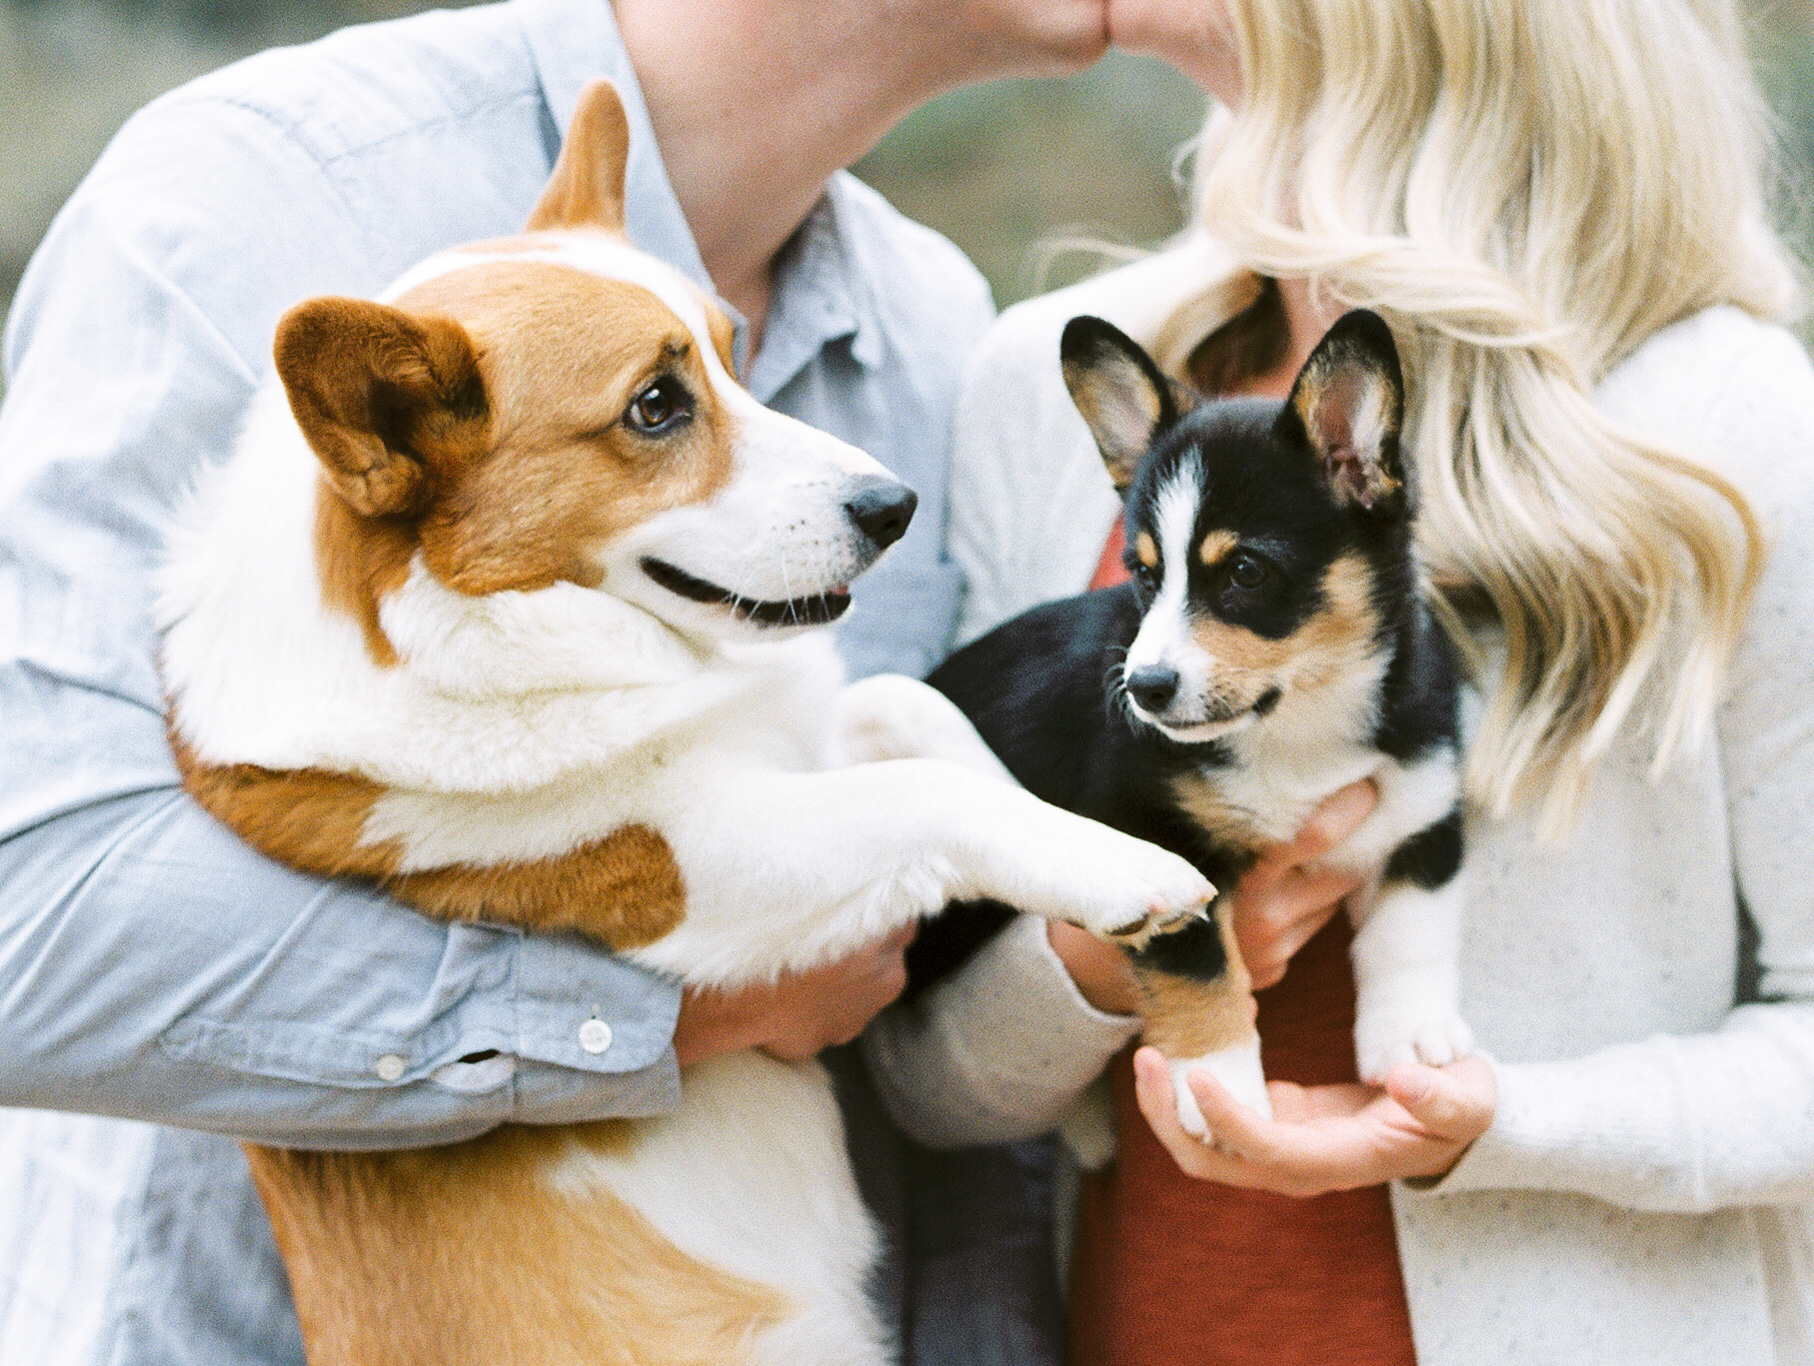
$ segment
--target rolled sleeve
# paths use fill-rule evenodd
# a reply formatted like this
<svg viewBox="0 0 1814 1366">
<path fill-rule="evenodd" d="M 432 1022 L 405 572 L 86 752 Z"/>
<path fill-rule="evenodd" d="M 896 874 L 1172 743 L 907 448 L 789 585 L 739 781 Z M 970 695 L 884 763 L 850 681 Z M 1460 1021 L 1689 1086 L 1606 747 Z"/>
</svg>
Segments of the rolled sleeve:
<svg viewBox="0 0 1814 1366">
<path fill-rule="evenodd" d="M 678 1102 L 678 1077 L 670 1045 L 680 990 L 576 937 L 526 935 L 512 928 L 435 922 L 365 886 L 308 877 L 258 855 L 181 792 L 148 668 L 86 667 L 83 651 L 21 650 L 0 666 L 0 773 L 0 886 L 0 1105 L 85 1111 L 309 1147 L 403 1146 L 467 1138 L 505 1120 L 540 1123 L 660 1113 Z"/>
</svg>

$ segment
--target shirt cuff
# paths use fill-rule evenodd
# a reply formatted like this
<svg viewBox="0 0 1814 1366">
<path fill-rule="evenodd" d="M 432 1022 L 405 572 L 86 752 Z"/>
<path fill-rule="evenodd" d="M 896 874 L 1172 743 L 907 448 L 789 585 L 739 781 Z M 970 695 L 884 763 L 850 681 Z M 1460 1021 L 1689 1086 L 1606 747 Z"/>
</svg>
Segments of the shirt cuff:
<svg viewBox="0 0 1814 1366">
<path fill-rule="evenodd" d="M 394 1093 L 396 1113 L 383 1124 L 360 1123 L 382 1135 L 422 1125 L 574 1122 L 666 1114 L 678 1105 L 680 1080 L 671 1042 L 681 997 L 677 983 L 626 963 L 580 937 L 529 935 L 513 928 L 466 924 L 451 927 L 431 986 L 405 1011 L 351 1028 L 346 1021 L 259 1018 L 251 1022 L 186 1015 L 158 1039 L 164 1054 L 252 1076 L 331 1088 L 359 1110 L 386 1109 L 376 1093 Z M 339 1146 L 362 1136 L 328 1127 L 319 1134 L 286 1131 L 285 1142 Z M 468 1097 L 456 1111 L 428 1099 L 421 1086 Z"/>
<path fill-rule="evenodd" d="M 509 1048 L 519 1059 L 515 1118 L 530 1123 L 572 1122 L 607 1117 L 641 1117 L 671 1112 L 679 1103 L 679 1074 L 672 1043 L 682 993 L 677 982 L 612 957 L 589 942 L 570 936 L 521 935 L 517 959 L 515 1038 Z"/>
</svg>

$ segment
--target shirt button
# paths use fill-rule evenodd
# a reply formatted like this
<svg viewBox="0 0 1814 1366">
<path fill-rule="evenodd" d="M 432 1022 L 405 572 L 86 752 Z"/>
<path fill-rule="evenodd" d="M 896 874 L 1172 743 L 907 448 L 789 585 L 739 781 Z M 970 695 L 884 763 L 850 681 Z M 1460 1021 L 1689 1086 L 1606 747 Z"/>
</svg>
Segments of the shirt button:
<svg viewBox="0 0 1814 1366">
<path fill-rule="evenodd" d="M 400 1055 L 388 1054 L 379 1058 L 374 1065 L 374 1070 L 380 1079 L 386 1082 L 394 1082 L 400 1079 L 405 1070 L 405 1061 Z"/>
<path fill-rule="evenodd" d="M 577 1037 L 580 1047 L 589 1054 L 600 1054 L 607 1050 L 612 1041 L 613 1035 L 610 1026 L 603 1021 L 596 1018 L 589 1018 L 579 1028 Z"/>
</svg>

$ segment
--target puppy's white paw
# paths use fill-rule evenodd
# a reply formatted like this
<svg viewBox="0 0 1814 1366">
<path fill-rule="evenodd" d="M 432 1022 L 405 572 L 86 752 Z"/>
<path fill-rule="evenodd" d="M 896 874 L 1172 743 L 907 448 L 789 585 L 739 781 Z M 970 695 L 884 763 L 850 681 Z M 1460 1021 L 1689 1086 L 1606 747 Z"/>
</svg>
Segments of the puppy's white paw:
<svg viewBox="0 0 1814 1366">
<path fill-rule="evenodd" d="M 1196 1058 L 1167 1060 L 1174 1088 L 1177 1114 L 1181 1125 L 1189 1133 L 1207 1143 L 1215 1141 L 1186 1080 L 1196 1070 L 1208 1071 L 1240 1102 L 1270 1120 L 1273 1116 L 1261 1064 L 1259 1040 L 1255 1040 Z"/>
<path fill-rule="evenodd" d="M 1470 1028 L 1455 1011 L 1437 1007 L 1422 1011 L 1398 1009 L 1362 1009 L 1357 1018 L 1355 1037 L 1359 1077 L 1371 1084 L 1379 1084 L 1393 1067 L 1409 1062 L 1441 1067 L 1473 1052 L 1474 1042 Z"/>
</svg>

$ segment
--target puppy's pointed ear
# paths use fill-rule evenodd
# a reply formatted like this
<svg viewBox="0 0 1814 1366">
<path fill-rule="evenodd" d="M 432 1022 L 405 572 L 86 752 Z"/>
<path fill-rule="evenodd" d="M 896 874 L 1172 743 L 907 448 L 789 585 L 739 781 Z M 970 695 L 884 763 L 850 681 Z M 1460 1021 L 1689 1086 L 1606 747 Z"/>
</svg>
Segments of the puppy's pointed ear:
<svg viewBox="0 0 1814 1366">
<path fill-rule="evenodd" d="M 1117 491 L 1125 493 L 1156 433 L 1179 419 L 1180 407 L 1173 388 L 1145 351 L 1112 324 L 1090 315 L 1072 318 L 1063 331 L 1060 348 L 1061 368 L 1067 388 L 1090 429 Z"/>
<path fill-rule="evenodd" d="M 559 156 L 548 183 L 527 222 L 525 231 L 595 228 L 623 235 L 625 218 L 625 180 L 630 134 L 621 98 L 611 82 L 601 79 L 589 83 L 582 91 Z"/>
<path fill-rule="evenodd" d="M 1380 316 L 1367 310 L 1353 310 L 1339 319 L 1317 346 L 1297 378 L 1279 422 L 1280 435 L 1307 442 L 1337 497 L 1371 510 L 1388 511 L 1404 502 L 1404 479 L 1399 447 L 1404 407 L 1404 388 L 1400 363 L 1390 328 Z"/>
<path fill-rule="evenodd" d="M 357 299 L 323 297 L 297 304 L 279 322 L 274 349 L 277 370 L 296 420 L 335 490 L 356 511 L 371 518 L 419 512 L 432 494 L 441 461 L 483 433 L 490 415 L 473 342 L 456 321 L 433 315 L 414 315 L 386 305 Z"/>
</svg>

